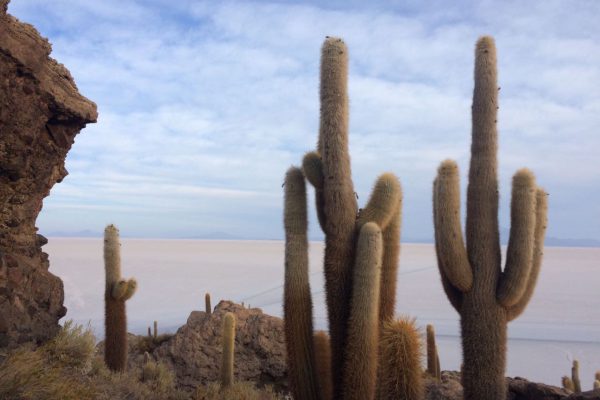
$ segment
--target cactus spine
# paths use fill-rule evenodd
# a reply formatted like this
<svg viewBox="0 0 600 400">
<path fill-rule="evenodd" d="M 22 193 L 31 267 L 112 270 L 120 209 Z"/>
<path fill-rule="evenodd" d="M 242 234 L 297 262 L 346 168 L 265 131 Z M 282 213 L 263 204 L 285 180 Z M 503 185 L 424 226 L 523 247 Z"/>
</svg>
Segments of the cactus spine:
<svg viewBox="0 0 600 400">
<path fill-rule="evenodd" d="M 383 324 L 381 336 L 381 355 L 379 371 L 379 392 L 378 400 L 422 400 L 424 396 L 424 385 L 421 373 L 421 353 L 422 345 L 420 333 L 415 324 L 414 319 L 404 318 L 397 321 L 390 320 Z"/>
<path fill-rule="evenodd" d="M 574 389 L 572 390 L 577 393 L 578 393 L 582 391 L 580 379 L 579 374 L 579 364 L 578 360 L 573 360 L 573 362 L 571 372 L 571 377 Z"/>
<path fill-rule="evenodd" d="M 119 233 L 118 229 L 113 225 L 109 225 L 105 228 L 104 239 L 104 258 L 106 278 L 105 293 L 105 362 L 108 368 L 113 371 L 125 371 L 127 364 L 127 328 L 125 302 L 133 296 L 137 287 L 135 279 L 125 280 L 121 278 L 121 267 Z"/>
<path fill-rule="evenodd" d="M 223 318 L 223 342 L 221 376 L 221 387 L 224 388 L 231 386 L 234 380 L 234 357 L 235 335 L 235 316 L 228 311 Z"/>
<path fill-rule="evenodd" d="M 286 239 L 285 246 L 284 314 L 284 324 L 286 339 L 288 372 L 291 390 L 296 400 L 311 400 L 320 398 L 316 375 L 314 356 L 312 315 L 312 303 L 308 272 L 307 206 L 305 181 L 302 172 L 299 168 L 291 167 L 286 174 L 285 183 L 284 223 Z"/>
<path fill-rule="evenodd" d="M 205 310 L 206 314 L 211 314 L 212 312 L 211 300 L 210 293 L 207 292 L 205 295 Z M 243 308 L 243 304 L 242 302 L 242 306 Z"/>
<path fill-rule="evenodd" d="M 439 357 L 436 344 L 435 337 L 435 331 L 433 325 L 428 324 L 426 328 L 427 344 L 427 371 L 430 375 L 430 376 L 434 377 L 439 381 L 441 378 L 441 374 L 439 362 Z"/>
<path fill-rule="evenodd" d="M 506 267 L 501 272 L 501 258 L 498 223 L 497 142 L 497 128 L 498 90 L 496 74 L 496 54 L 494 40 L 490 37 L 481 37 L 477 43 L 475 58 L 475 84 L 472 108 L 472 135 L 471 158 L 467 196 L 466 249 L 463 242 L 460 223 L 460 207 L 457 165 L 452 161 L 444 161 L 439 168 L 434 185 L 433 207 L 438 264 L 444 289 L 450 301 L 461 317 L 464 368 L 462 377 L 465 399 L 505 400 L 506 388 L 504 375 L 506 360 L 506 324 L 522 313 L 532 295 L 540 268 L 547 215 L 546 193 L 536 185 L 533 174 L 527 170 L 518 171 L 513 180 L 511 208 L 511 230 L 507 253 Z"/>
</svg>

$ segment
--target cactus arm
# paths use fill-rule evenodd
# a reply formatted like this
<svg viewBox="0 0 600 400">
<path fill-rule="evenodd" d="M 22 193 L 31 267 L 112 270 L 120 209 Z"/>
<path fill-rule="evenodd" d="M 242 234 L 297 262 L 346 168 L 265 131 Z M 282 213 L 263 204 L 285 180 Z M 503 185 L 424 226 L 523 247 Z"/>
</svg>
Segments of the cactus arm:
<svg viewBox="0 0 600 400">
<path fill-rule="evenodd" d="M 402 198 L 401 194 L 396 206 L 396 210 L 391 220 L 383 231 L 383 243 L 384 249 L 383 253 L 381 277 L 380 293 L 379 320 L 381 324 L 393 318 L 395 313 L 397 277 L 399 263 L 400 245 L 400 237 Z"/>
<path fill-rule="evenodd" d="M 499 239 L 498 216 L 497 148 L 497 125 L 498 93 L 495 43 L 493 37 L 485 36 L 478 40 L 476 47 L 473 100 L 472 105 L 472 134 L 471 155 L 467 196 L 466 237 L 467 250 L 471 265 L 477 266 L 476 275 L 480 276 L 486 291 L 491 288 L 496 289 L 498 277 L 501 271 L 501 252 Z M 494 296 L 495 292 L 489 295 Z"/>
<path fill-rule="evenodd" d="M 511 321 L 520 315 L 524 310 L 532 297 L 540 271 L 543 254 L 544 238 L 547 225 L 547 211 L 548 207 L 547 200 L 547 194 L 542 188 L 538 187 L 536 191 L 536 224 L 535 226 L 533 258 L 531 270 L 528 277 L 526 288 L 518 302 L 508 309 L 508 320 Z"/>
<path fill-rule="evenodd" d="M 440 245 L 439 233 L 437 229 L 434 229 L 434 236 L 437 264 L 441 279 L 443 289 L 448 299 L 455 310 L 460 313 L 463 299 L 463 293 L 461 292 L 452 285 L 445 274 L 445 267 L 442 266 L 442 261 Z M 435 178 L 433 186 L 433 212 L 434 226 L 437 219 L 437 199 L 436 195 L 438 178 Z"/>
<path fill-rule="evenodd" d="M 499 304 L 506 308 L 515 305 L 524 294 L 527 284 L 533 259 L 536 209 L 536 194 L 535 179 L 530 170 L 522 169 L 517 172 L 513 178 L 513 184 L 511 204 L 511 228 L 507 252 L 506 267 L 500 278 L 496 295 Z"/>
<path fill-rule="evenodd" d="M 128 284 L 126 280 L 122 279 L 112 285 L 111 294 L 112 298 L 116 300 L 121 300 L 125 294 L 126 293 Z"/>
<path fill-rule="evenodd" d="M 358 240 L 354 272 L 353 285 L 346 351 L 346 357 L 344 362 L 343 383 L 344 399 L 351 400 L 373 400 L 375 396 L 376 385 L 379 324 L 378 318 L 380 279 L 383 246 L 381 230 L 377 224 L 369 222 L 361 228 Z"/>
<path fill-rule="evenodd" d="M 124 301 L 129 300 L 135 293 L 137 289 L 137 281 L 133 278 L 132 278 L 127 281 L 127 287 L 125 292 L 123 298 Z"/>
<path fill-rule="evenodd" d="M 326 223 L 324 210 L 323 175 L 323 166 L 321 156 L 316 152 L 308 152 L 303 159 L 303 172 L 306 178 L 315 189 L 316 205 L 317 216 L 322 230 L 325 231 L 326 227 Z"/>
<path fill-rule="evenodd" d="M 445 160 L 439 167 L 434 190 L 434 226 L 436 233 L 436 245 L 440 269 L 443 270 L 443 275 L 453 287 L 462 292 L 466 292 L 471 289 L 473 282 L 473 275 L 463 240 L 460 217 L 460 196 L 458 168 L 455 162 L 451 160 Z"/>
<path fill-rule="evenodd" d="M 368 222 L 375 222 L 384 231 L 394 215 L 402 195 L 400 184 L 397 177 L 391 173 L 383 173 L 377 180 L 375 184 L 370 198 L 367 204 L 360 212 L 357 221 L 357 227 L 358 229 Z"/>
<path fill-rule="evenodd" d="M 312 302 L 308 272 L 307 206 L 305 180 L 301 170 L 292 166 L 287 172 L 285 182 L 284 218 L 285 238 L 284 321 L 287 351 L 287 359 L 291 390 L 295 399 L 304 400 L 320 399 L 315 366 L 313 336 L 312 311 Z"/>
</svg>

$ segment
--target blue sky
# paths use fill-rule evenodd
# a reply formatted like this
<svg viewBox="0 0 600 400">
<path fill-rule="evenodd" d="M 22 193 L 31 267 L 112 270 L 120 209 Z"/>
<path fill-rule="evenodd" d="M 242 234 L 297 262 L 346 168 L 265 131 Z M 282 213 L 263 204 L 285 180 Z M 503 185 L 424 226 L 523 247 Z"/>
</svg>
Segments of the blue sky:
<svg viewBox="0 0 600 400">
<path fill-rule="evenodd" d="M 99 120 L 79 134 L 66 162 L 70 175 L 53 189 L 38 220 L 41 233 L 101 231 L 108 222 L 119 225 L 124 235 L 142 237 L 189 237 L 224 232 L 240 238 L 282 238 L 282 183 L 285 170 L 315 145 L 318 122 L 318 71 L 320 47 L 325 35 L 343 36 L 350 50 L 350 146 L 355 186 L 362 205 L 367 200 L 371 185 L 381 172 L 393 171 L 400 177 L 404 192 L 403 238 L 432 238 L 431 185 L 438 163 L 447 157 L 458 160 L 465 192 L 470 142 L 470 114 L 474 43 L 481 34 L 493 34 L 498 48 L 500 96 L 499 133 L 499 160 L 502 227 L 509 227 L 510 176 L 523 165 L 531 168 L 550 195 L 548 236 L 600 239 L 600 29 L 597 23 L 600 1 L 544 1 L 416 2 L 334 2 L 136 1 L 12 0 L 8 12 L 33 25 L 53 43 L 53 56 L 69 68 L 83 94 L 98 104 Z M 311 209 L 310 229 L 312 238 L 321 235 Z"/>
</svg>

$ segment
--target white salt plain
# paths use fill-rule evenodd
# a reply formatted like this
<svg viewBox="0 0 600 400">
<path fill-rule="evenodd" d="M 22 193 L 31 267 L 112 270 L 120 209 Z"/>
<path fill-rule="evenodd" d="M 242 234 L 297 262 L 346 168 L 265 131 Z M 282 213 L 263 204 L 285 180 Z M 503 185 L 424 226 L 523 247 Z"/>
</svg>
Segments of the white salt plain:
<svg viewBox="0 0 600 400">
<path fill-rule="evenodd" d="M 129 331 L 142 335 L 155 319 L 159 321 L 159 331 L 174 331 L 184 323 L 192 310 L 204 310 L 204 292 L 212 293 L 213 306 L 222 298 L 261 308 L 268 314 L 282 316 L 283 255 L 284 245 L 282 241 L 231 241 L 123 239 L 122 243 L 123 277 L 136 277 L 139 285 L 138 293 L 128 302 Z M 531 380 L 560 385 L 561 376 L 569 374 L 573 358 L 580 360 L 582 386 L 591 390 L 594 372 L 600 369 L 600 248 L 546 248 L 542 270 L 535 293 L 526 311 L 509 325 L 508 376 L 522 376 Z M 445 298 L 438 275 L 433 246 L 428 244 L 403 244 L 398 279 L 397 313 L 415 316 L 419 325 L 434 324 L 437 332 L 442 369 L 459 370 L 461 358 L 458 317 Z M 44 248 L 50 255 L 51 271 L 63 279 L 65 286 L 65 301 L 68 311 L 66 318 L 85 324 L 90 323 L 98 337 L 102 337 L 104 274 L 101 239 L 52 238 Z M 311 277 L 316 328 L 326 329 L 325 307 L 323 294 L 322 243 L 312 242 L 310 247 Z"/>
</svg>

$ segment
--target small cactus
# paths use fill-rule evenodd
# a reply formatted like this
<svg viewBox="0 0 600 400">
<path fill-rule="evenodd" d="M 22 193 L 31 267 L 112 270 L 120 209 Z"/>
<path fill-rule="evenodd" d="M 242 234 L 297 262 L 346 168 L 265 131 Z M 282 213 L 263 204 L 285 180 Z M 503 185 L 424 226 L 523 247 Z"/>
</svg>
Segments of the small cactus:
<svg viewBox="0 0 600 400">
<path fill-rule="evenodd" d="M 153 338 L 156 342 L 158 335 L 158 324 L 156 320 L 155 320 L 153 324 L 154 329 L 153 332 Z"/>
<path fill-rule="evenodd" d="M 439 357 L 436 344 L 435 337 L 435 331 L 433 325 L 428 324 L 426 329 L 427 339 L 427 371 L 430 375 L 430 376 L 434 377 L 439 381 L 441 378 L 441 374 L 439 362 Z"/>
<path fill-rule="evenodd" d="M 234 380 L 234 357 L 235 335 L 235 322 L 236 322 L 234 314 L 227 312 L 223 319 L 223 349 L 221 373 L 221 387 L 224 388 L 231 386 Z"/>
<path fill-rule="evenodd" d="M 128 350 L 127 341 L 127 328 L 125 302 L 132 297 L 135 292 L 137 287 L 137 283 L 135 279 L 125 280 L 121 278 L 121 267 L 119 233 L 118 229 L 113 225 L 108 225 L 105 230 L 104 237 L 104 257 L 106 278 L 105 295 L 105 362 L 108 368 L 113 371 L 125 371 L 127 364 L 127 354 Z"/>
<path fill-rule="evenodd" d="M 425 392 L 423 378 L 421 371 L 421 357 L 422 345 L 420 333 L 414 319 L 403 318 L 397 321 L 391 321 L 384 323 L 381 334 L 381 355 L 380 355 L 378 400 L 423 400 Z"/>
<path fill-rule="evenodd" d="M 572 379 L 567 376 L 563 376 L 562 379 L 562 386 L 563 388 L 572 392 L 574 392 L 574 385 Z"/>
<path fill-rule="evenodd" d="M 148 326 L 147 331 L 148 337 L 151 338 L 152 338 L 152 333 L 151 328 L 152 327 Z"/>
<path fill-rule="evenodd" d="M 599 389 L 600 389 L 600 380 L 596 379 L 594 382 L 593 387 L 594 390 Z"/>
<path fill-rule="evenodd" d="M 578 393 L 582 391 L 581 384 L 579 376 L 579 364 L 578 360 L 573 360 L 572 371 L 572 377 L 571 377 L 573 384 L 574 388 L 574 392 Z"/>
<path fill-rule="evenodd" d="M 205 295 L 205 312 L 210 315 L 212 312 L 211 302 L 211 298 L 210 293 L 207 292 Z M 242 302 L 242 306 L 243 308 L 243 304 Z"/>
</svg>

